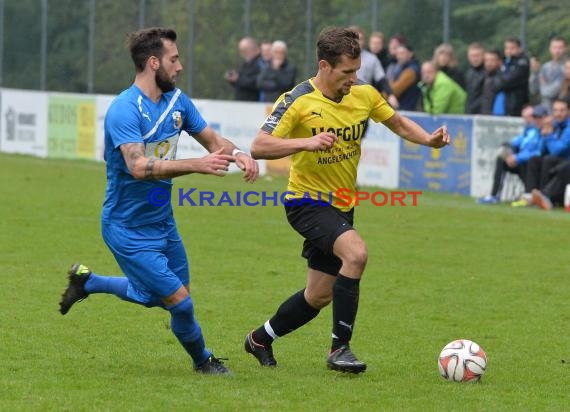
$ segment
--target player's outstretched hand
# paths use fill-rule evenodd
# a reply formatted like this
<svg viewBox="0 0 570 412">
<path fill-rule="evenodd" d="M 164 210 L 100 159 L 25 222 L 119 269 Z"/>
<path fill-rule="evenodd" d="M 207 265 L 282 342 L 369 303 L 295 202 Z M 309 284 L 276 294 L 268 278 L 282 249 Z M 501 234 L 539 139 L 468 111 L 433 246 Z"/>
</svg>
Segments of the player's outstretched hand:
<svg viewBox="0 0 570 412">
<path fill-rule="evenodd" d="M 230 162 L 234 159 L 231 155 L 223 154 L 223 147 L 201 158 L 197 159 L 197 165 L 196 172 L 203 174 L 210 174 L 218 176 L 224 176 L 229 169 Z"/>
<path fill-rule="evenodd" d="M 446 126 L 442 126 L 436 130 L 430 135 L 430 139 L 428 145 L 429 146 L 435 148 L 440 148 L 450 144 L 451 140 Z"/>
<path fill-rule="evenodd" d="M 325 150 L 331 148 L 338 139 L 338 138 L 334 133 L 328 132 L 322 132 L 312 137 L 307 139 L 307 145 L 305 150 L 310 151 Z"/>
<path fill-rule="evenodd" d="M 259 174 L 259 167 L 257 162 L 248 155 L 242 152 L 243 153 L 237 153 L 235 160 L 236 165 L 244 172 L 244 180 L 249 183 L 253 183 L 257 178 Z"/>
</svg>

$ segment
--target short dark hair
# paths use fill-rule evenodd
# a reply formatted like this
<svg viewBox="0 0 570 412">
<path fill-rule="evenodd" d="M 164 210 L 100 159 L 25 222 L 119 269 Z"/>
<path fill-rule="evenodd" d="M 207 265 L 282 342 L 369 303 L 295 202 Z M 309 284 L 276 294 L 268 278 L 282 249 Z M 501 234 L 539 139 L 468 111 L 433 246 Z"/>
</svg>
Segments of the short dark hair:
<svg viewBox="0 0 570 412">
<path fill-rule="evenodd" d="M 520 39 L 519 39 L 515 37 L 510 37 L 505 40 L 505 43 L 513 43 L 517 45 L 519 47 L 521 47 L 521 43 Z"/>
<path fill-rule="evenodd" d="M 560 102 L 565 104 L 566 106 L 570 108 L 570 105 L 568 101 L 562 98 L 558 98 L 560 97 L 556 98 L 552 101 L 552 105 L 553 104 L 557 102 Z"/>
<path fill-rule="evenodd" d="M 499 59 L 499 60 L 503 60 L 503 53 L 498 49 L 490 49 L 485 51 L 485 54 L 492 54 L 496 55 Z"/>
<path fill-rule="evenodd" d="M 392 36 L 391 39 L 393 39 L 397 41 L 401 44 L 406 44 L 408 43 L 408 39 L 404 36 L 400 34 L 396 34 Z"/>
<path fill-rule="evenodd" d="M 138 72 L 142 72 L 148 59 L 153 56 L 154 56 L 160 59 L 163 53 L 163 40 L 167 39 L 175 42 L 177 38 L 177 34 L 173 29 L 156 27 L 150 27 L 128 34 L 128 47 L 130 51 L 131 57 L 137 71 Z"/>
<path fill-rule="evenodd" d="M 473 42 L 468 45 L 468 49 L 478 49 L 485 50 L 485 49 L 482 43 L 478 42 Z"/>
<path fill-rule="evenodd" d="M 550 38 L 550 42 L 556 41 L 563 42 L 565 45 L 566 43 L 566 42 L 565 38 L 559 35 L 556 35 Z"/>
<path fill-rule="evenodd" d="M 359 43 L 359 34 L 355 31 L 350 29 L 334 27 L 330 27 L 324 29 L 320 34 L 317 43 L 317 59 L 327 61 L 333 68 L 340 60 L 342 55 L 345 55 L 352 59 L 360 58 L 361 50 Z"/>
</svg>

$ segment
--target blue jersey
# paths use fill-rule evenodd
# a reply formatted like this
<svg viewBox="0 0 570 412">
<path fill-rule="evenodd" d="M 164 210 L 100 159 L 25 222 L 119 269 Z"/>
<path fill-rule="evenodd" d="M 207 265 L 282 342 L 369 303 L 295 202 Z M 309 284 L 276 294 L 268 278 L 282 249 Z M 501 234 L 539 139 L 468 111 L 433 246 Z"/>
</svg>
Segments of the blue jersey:
<svg viewBox="0 0 570 412">
<path fill-rule="evenodd" d="M 516 160 L 519 165 L 526 163 L 531 157 L 541 156 L 543 148 L 543 139 L 538 128 L 533 124 L 526 126 L 522 134 L 517 136 L 511 141 L 511 145 L 515 154 Z"/>
<path fill-rule="evenodd" d="M 104 156 L 107 166 L 107 185 L 102 214 L 102 223 L 116 223 L 124 226 L 131 227 L 158 222 L 172 215 L 172 208 L 170 202 L 163 206 L 157 206 L 149 201 L 149 197 L 159 192 L 161 196 L 170 196 L 172 184 L 171 179 L 157 180 L 137 180 L 133 178 L 126 164 L 119 146 L 128 143 L 144 143 L 146 157 L 162 160 L 171 160 L 175 158 L 178 141 L 182 130 L 190 134 L 199 133 L 206 127 L 206 123 L 190 99 L 178 89 L 163 94 L 158 102 L 152 102 L 135 84 L 118 95 L 108 109 L 105 120 L 105 145 Z"/>
</svg>

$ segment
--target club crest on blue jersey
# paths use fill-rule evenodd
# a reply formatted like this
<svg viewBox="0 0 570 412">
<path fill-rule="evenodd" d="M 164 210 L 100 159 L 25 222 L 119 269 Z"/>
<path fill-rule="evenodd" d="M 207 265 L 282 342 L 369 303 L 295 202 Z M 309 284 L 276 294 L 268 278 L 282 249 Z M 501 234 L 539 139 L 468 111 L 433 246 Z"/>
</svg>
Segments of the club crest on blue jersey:
<svg viewBox="0 0 570 412">
<path fill-rule="evenodd" d="M 166 141 L 162 141 L 157 144 L 154 150 L 154 155 L 156 159 L 163 159 L 165 156 L 169 151 L 171 146 L 169 140 L 164 140 Z"/>
<path fill-rule="evenodd" d="M 177 129 L 181 129 L 182 125 L 182 117 L 180 112 L 179 111 L 175 111 L 172 113 L 172 117 L 174 121 L 174 128 Z"/>
</svg>

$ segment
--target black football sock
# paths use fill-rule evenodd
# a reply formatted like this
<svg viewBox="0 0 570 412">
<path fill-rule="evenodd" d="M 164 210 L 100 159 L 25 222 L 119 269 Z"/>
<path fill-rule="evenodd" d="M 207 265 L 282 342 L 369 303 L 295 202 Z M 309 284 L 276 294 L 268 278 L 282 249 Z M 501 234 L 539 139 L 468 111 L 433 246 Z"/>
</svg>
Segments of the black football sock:
<svg viewBox="0 0 570 412">
<path fill-rule="evenodd" d="M 332 332 L 333 336 L 331 348 L 331 352 L 339 348 L 344 345 L 348 345 L 351 339 L 355 320 L 358 308 L 359 296 L 359 285 L 360 279 L 355 279 L 344 276 L 339 273 L 333 287 L 333 327 Z"/>
<path fill-rule="evenodd" d="M 294 294 L 281 304 L 275 315 L 262 326 L 257 329 L 253 332 L 253 338 L 255 342 L 265 346 L 270 345 L 277 338 L 285 335 L 295 330 L 304 325 L 316 317 L 320 311 L 309 305 L 304 296 L 304 289 Z"/>
</svg>

